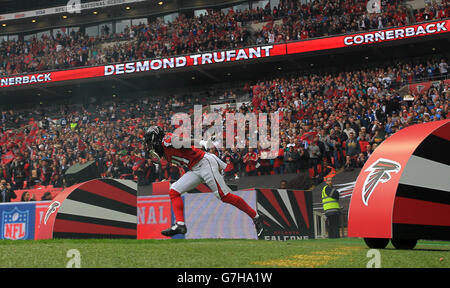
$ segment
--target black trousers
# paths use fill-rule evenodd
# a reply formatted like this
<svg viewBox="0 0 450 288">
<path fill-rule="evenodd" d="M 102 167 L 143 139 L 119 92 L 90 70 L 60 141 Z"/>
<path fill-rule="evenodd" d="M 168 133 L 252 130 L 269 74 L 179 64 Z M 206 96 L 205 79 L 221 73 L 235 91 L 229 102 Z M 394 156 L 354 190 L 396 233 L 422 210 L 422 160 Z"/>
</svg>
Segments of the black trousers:
<svg viewBox="0 0 450 288">
<path fill-rule="evenodd" d="M 339 227 L 340 229 L 340 213 L 337 212 L 337 213 L 326 214 L 328 225 L 328 237 L 331 238 L 340 238 Z"/>
</svg>

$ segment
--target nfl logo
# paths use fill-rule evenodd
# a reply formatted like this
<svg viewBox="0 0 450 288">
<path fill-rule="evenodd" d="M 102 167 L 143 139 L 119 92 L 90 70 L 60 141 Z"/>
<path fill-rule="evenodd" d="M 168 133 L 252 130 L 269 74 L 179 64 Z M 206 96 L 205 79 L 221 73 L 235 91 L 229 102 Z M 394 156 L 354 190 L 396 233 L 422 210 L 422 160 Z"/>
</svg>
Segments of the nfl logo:
<svg viewBox="0 0 450 288">
<path fill-rule="evenodd" d="M 2 229 L 2 238 L 5 239 L 16 240 L 25 239 L 27 236 L 27 225 L 29 222 L 29 211 L 20 211 L 16 206 L 14 209 L 8 212 L 3 210 L 2 217 L 2 221 L 1 225 Z"/>
</svg>

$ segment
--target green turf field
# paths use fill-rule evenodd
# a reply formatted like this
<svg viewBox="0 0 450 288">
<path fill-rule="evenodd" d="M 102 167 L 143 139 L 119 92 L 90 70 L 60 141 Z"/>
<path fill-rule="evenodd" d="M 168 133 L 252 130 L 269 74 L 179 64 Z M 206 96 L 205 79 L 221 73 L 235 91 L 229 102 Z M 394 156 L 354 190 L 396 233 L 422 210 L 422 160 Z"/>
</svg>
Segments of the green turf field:
<svg viewBox="0 0 450 288">
<path fill-rule="evenodd" d="M 49 267 L 64 268 L 71 259 L 66 253 L 71 249 L 77 249 L 80 254 L 80 267 L 84 268 L 93 267 L 138 267 L 146 268 L 150 267 L 179 268 L 242 268 L 246 267 L 261 268 L 280 268 L 288 267 L 301 268 L 320 267 L 365 268 L 368 262 L 375 258 L 366 256 L 369 250 L 361 239 L 345 238 L 278 242 L 274 241 L 238 240 L 219 240 L 215 239 L 201 240 L 56 240 L 20 241 L 0 240 L 0 267 Z M 402 267 L 450 267 L 450 242 L 420 241 L 414 250 L 396 250 L 390 244 L 386 249 L 380 250 L 380 264 L 381 268 Z"/>
</svg>

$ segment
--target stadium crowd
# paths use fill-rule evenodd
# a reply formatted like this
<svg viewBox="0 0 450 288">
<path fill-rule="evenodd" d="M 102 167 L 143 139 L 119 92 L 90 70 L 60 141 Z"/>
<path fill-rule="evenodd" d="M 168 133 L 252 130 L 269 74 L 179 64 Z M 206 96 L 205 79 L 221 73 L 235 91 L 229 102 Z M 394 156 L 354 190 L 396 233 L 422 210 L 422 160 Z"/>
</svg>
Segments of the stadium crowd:
<svg viewBox="0 0 450 288">
<path fill-rule="evenodd" d="M 432 20 L 449 18 L 450 16 L 450 0 L 443 0 L 439 1 L 434 1 L 423 8 L 415 10 L 414 13 L 415 18 L 416 22 L 420 22 Z"/>
<path fill-rule="evenodd" d="M 250 9 L 234 11 L 231 8 L 228 12 L 209 10 L 206 15 L 191 17 L 181 14 L 172 22 L 166 23 L 158 18 L 147 23 L 128 27 L 121 33 L 113 33 L 107 25 L 103 26 L 99 36 L 90 36 L 84 31 L 43 35 L 40 39 L 5 41 L 0 44 L 0 75 L 11 75 L 49 70 L 137 60 L 166 56 L 177 55 L 267 43 L 276 43 L 351 32 L 398 26 L 412 23 L 407 9 L 400 0 L 386 0 L 380 13 L 368 13 L 365 1 L 345 0 L 334 1 L 328 0 L 313 1 L 303 5 L 300 0 L 281 0 L 279 5 L 271 9 L 269 5 L 264 8 Z M 416 21 L 425 21 L 449 16 L 448 0 L 444 0 L 441 6 L 437 5 L 415 13 Z M 256 28 L 249 24 L 264 24 Z"/>
<path fill-rule="evenodd" d="M 426 58 L 382 64 L 336 73 L 327 72 L 288 74 L 247 84 L 243 89 L 249 93 L 251 100 L 237 109 L 226 106 L 217 112 L 266 113 L 279 111 L 280 117 L 280 149 L 275 158 L 265 157 L 267 151 L 260 149 L 210 149 L 229 164 L 225 170 L 226 178 L 237 178 L 246 175 L 263 175 L 271 173 L 293 173 L 304 171 L 317 178 L 321 177 L 325 167 L 352 169 L 362 166 L 377 146 L 390 135 L 403 128 L 413 124 L 449 118 L 449 100 L 450 92 L 448 79 L 420 92 L 412 91 L 412 101 L 405 99 L 396 92 L 399 87 L 412 82 L 448 78 L 448 61 L 444 56 Z M 44 186 L 63 187 L 63 174 L 73 164 L 95 160 L 102 177 L 136 179 L 140 185 L 148 185 L 155 181 L 166 179 L 178 179 L 184 172 L 183 168 L 174 166 L 164 160 L 146 158 L 142 134 L 145 128 L 154 125 L 162 126 L 167 131 L 173 131 L 169 118 L 177 111 L 192 113 L 193 104 L 207 104 L 212 99 L 200 99 L 184 95 L 174 95 L 173 97 L 140 99 L 136 102 L 116 102 L 83 108 L 47 106 L 39 109 L 22 111 L 17 110 L 1 111 L 0 151 L 1 155 L 0 177 L 14 189 L 30 188 Z"/>
</svg>

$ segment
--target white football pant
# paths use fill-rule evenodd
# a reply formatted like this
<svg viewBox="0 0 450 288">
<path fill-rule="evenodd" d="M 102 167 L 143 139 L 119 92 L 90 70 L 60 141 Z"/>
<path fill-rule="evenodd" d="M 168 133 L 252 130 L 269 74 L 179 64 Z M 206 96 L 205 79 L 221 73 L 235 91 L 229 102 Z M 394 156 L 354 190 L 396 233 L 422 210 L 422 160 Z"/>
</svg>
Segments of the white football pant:
<svg viewBox="0 0 450 288">
<path fill-rule="evenodd" d="M 212 191 L 218 199 L 220 199 L 232 191 L 226 184 L 220 171 L 226 168 L 227 164 L 220 160 L 216 155 L 209 153 L 205 153 L 204 157 L 195 165 L 193 166 L 191 170 L 187 172 L 177 181 L 171 185 L 171 188 L 181 194 L 185 193 L 195 188 L 200 184 L 205 183 Z"/>
</svg>

